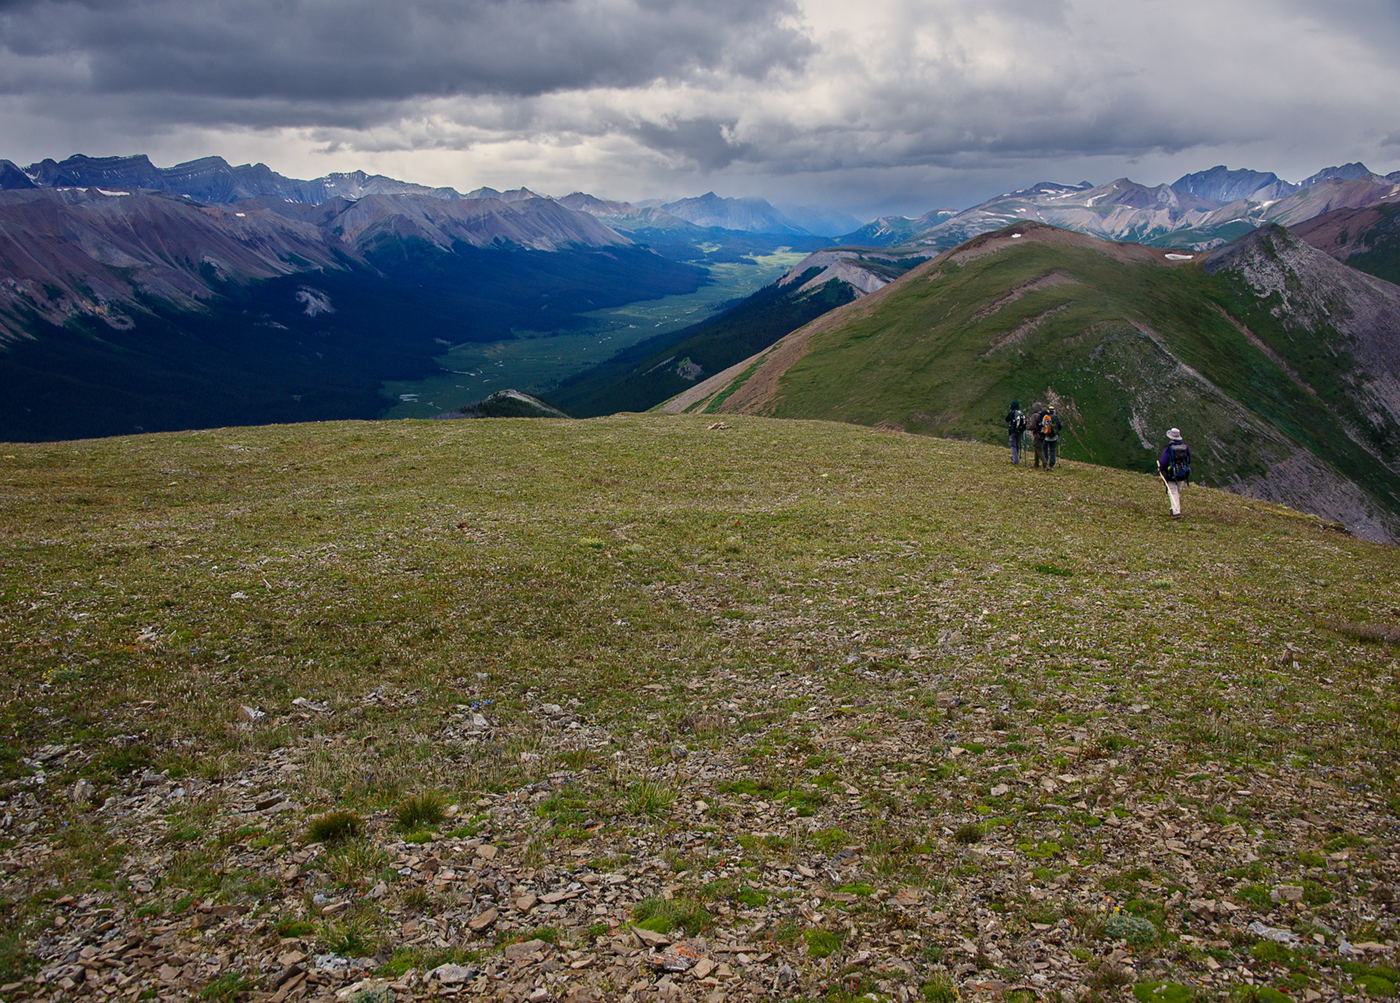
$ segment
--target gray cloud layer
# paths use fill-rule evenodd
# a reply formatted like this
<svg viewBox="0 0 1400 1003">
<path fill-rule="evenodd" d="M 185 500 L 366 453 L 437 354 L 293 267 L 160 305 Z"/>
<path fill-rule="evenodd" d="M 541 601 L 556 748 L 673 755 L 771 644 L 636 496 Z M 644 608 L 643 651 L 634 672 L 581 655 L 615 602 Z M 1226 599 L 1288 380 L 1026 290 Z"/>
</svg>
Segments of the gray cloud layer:
<svg viewBox="0 0 1400 1003">
<path fill-rule="evenodd" d="M 568 89 L 631 87 L 708 72 L 755 79 L 778 67 L 797 67 L 810 50 L 810 43 L 789 22 L 795 8 L 786 0 L 708 0 L 703 5 L 675 0 L 417 0 L 388 4 L 374 0 L 95 0 L 91 2 L 30 0 L 6 5 L 0 15 L 5 61 L 55 69 L 48 82 L 105 94 L 164 93 L 217 99 L 216 109 L 231 101 L 305 102 L 310 115 L 323 105 L 388 102 L 466 94 L 536 95 Z M 23 75 L 7 73 L 10 89 L 25 90 Z"/>
<path fill-rule="evenodd" d="M 858 7 L 843 0 L 413 0 L 397 4 L 359 0 L 0 0 L 0 133 L 24 149 L 0 149 L 9 158 L 168 150 L 171 157 L 246 151 L 291 174 L 363 167 L 466 188 L 482 183 L 595 189 L 614 197 L 691 193 L 710 187 L 861 207 L 915 211 L 1045 179 L 1100 180 L 1123 173 L 1151 182 L 1224 161 L 1300 177 L 1330 163 L 1360 158 L 1383 170 L 1399 167 L 1400 6 L 1391 0 L 1356 0 L 1328 6 L 1297 0 L 869 0 Z"/>
</svg>

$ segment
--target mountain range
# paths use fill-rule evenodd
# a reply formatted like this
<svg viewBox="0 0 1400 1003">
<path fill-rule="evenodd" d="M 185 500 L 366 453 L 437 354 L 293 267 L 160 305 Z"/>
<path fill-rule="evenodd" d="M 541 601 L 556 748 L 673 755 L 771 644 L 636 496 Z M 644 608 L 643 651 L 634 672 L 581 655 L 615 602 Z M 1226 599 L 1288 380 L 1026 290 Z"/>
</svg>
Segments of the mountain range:
<svg viewBox="0 0 1400 1003">
<path fill-rule="evenodd" d="M 384 383 L 440 374 L 438 359 L 452 344 L 509 340 L 529 332 L 590 331 L 592 311 L 697 290 L 721 263 L 741 264 L 781 246 L 813 252 L 772 286 L 689 328 L 641 341 L 554 387 L 521 387 L 578 416 L 649 408 L 670 397 L 669 409 L 829 418 L 995 441 L 1002 398 L 1037 396 L 1060 402 L 1067 417 L 1066 457 L 1132 468 L 1144 464 L 1166 424 L 1189 428 L 1201 451 L 1203 481 L 1326 515 L 1373 539 L 1400 540 L 1400 366 L 1395 357 L 1400 269 L 1400 176 L 1377 176 L 1358 163 L 1325 170 L 1296 185 L 1264 172 L 1212 168 L 1153 188 L 1122 179 L 1104 185 L 1043 183 L 971 207 L 876 220 L 851 232 L 840 247 L 814 233 L 813 210 L 784 211 L 763 200 L 704 196 L 654 204 L 608 201 L 580 191 L 555 200 L 525 188 L 460 192 L 356 172 L 303 181 L 214 158 L 158 169 L 146 158 L 72 158 L 23 168 L 0 161 L 0 439 L 46 439 L 218 425 L 376 416 L 385 410 Z"/>
<path fill-rule="evenodd" d="M 497 200 L 508 202 L 545 197 L 524 188 L 503 192 L 485 186 L 463 194 L 450 187 L 430 187 L 363 172 L 334 173 L 311 180 L 290 179 L 262 164 L 234 166 L 219 156 L 209 157 L 159 169 L 144 155 L 96 158 L 76 154 L 60 162 L 48 158 L 23 169 L 7 160 L 0 160 L 0 190 L 43 188 L 95 188 L 169 192 L 206 202 L 227 203 L 261 197 L 281 199 L 297 203 L 321 204 L 333 198 L 358 199 L 374 195 L 417 195 L 446 201 L 469 200 Z M 630 226 L 673 227 L 689 224 L 702 228 L 826 237 L 850 229 L 859 222 L 848 214 L 810 206 L 790 207 L 796 220 L 760 198 L 722 198 L 712 193 L 653 206 L 603 201 L 578 192 L 558 201 L 569 208 L 611 218 Z"/>
<path fill-rule="evenodd" d="M 940 208 L 915 219 L 885 216 L 841 237 L 842 244 L 881 246 L 919 246 L 948 249 L 978 235 L 1020 221 L 1046 223 L 1107 239 L 1207 251 L 1269 222 L 1290 226 L 1337 208 L 1358 208 L 1400 201 L 1400 172 L 1382 177 L 1355 163 L 1320 171 L 1298 186 L 1285 182 L 1273 174 L 1219 167 L 1183 177 L 1173 184 L 1147 187 L 1124 177 L 1102 185 L 1043 182 L 1023 190 L 1003 194 L 960 212 Z"/>
</svg>

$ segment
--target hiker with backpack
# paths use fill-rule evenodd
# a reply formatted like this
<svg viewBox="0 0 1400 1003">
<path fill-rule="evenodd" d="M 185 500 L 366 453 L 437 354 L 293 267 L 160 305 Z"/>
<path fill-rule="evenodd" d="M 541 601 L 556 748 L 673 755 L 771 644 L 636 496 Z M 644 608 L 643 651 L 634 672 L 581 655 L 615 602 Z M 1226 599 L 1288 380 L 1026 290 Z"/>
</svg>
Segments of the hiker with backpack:
<svg viewBox="0 0 1400 1003">
<path fill-rule="evenodd" d="M 1020 407 L 1019 399 L 1012 401 L 1005 420 L 1007 426 L 1012 465 L 1018 465 L 1025 432 L 1027 425 L 1027 419 Z"/>
<path fill-rule="evenodd" d="M 1159 458 L 1158 471 L 1166 487 L 1171 511 L 1171 519 L 1181 519 L 1180 489 L 1183 484 L 1189 483 L 1191 454 L 1189 447 L 1184 443 L 1179 428 L 1172 428 L 1167 433 L 1169 442 Z"/>
<path fill-rule="evenodd" d="M 1057 461 L 1059 432 L 1061 428 L 1061 422 L 1054 405 L 1050 405 L 1040 419 L 1040 425 L 1043 442 L 1043 450 L 1045 462 L 1045 469 L 1052 469 Z"/>
<path fill-rule="evenodd" d="M 1030 423 L 1030 428 L 1034 453 L 1034 468 L 1040 468 L 1044 461 L 1044 443 L 1042 427 L 1046 406 L 1043 402 L 1038 402 L 1033 405 L 1033 411 Z"/>
</svg>

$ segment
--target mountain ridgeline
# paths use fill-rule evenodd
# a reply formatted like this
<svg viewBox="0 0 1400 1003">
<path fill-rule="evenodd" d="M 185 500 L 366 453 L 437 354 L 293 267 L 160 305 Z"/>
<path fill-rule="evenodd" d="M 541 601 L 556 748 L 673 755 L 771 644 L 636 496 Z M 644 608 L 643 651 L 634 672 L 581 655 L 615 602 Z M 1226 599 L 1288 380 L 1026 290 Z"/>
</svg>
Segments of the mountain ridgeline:
<svg viewBox="0 0 1400 1003">
<path fill-rule="evenodd" d="M 1193 254 L 1104 241 L 1049 226 L 1023 223 L 975 238 L 926 262 L 891 284 L 831 312 L 663 404 L 665 410 L 830 419 L 989 442 L 1004 441 L 1003 413 L 1010 399 L 1055 403 L 1064 420 L 1063 457 L 1130 469 L 1152 469 L 1168 427 L 1180 426 L 1195 451 L 1195 480 L 1325 516 L 1372 540 L 1400 540 L 1400 288 L 1346 266 L 1280 227 L 1265 227 L 1212 254 Z"/>
<path fill-rule="evenodd" d="M 1269 173 L 1220 167 L 1182 177 L 1171 185 L 1143 186 L 1124 177 L 1102 185 L 1043 182 L 1024 190 L 1003 194 L 963 211 L 938 209 L 918 218 L 884 217 L 842 237 L 842 243 L 872 246 L 912 245 L 946 250 L 974 237 L 1020 221 L 1046 223 L 1109 240 L 1140 242 L 1155 246 L 1208 250 L 1271 222 L 1291 226 L 1333 210 L 1400 203 L 1400 172 L 1380 177 L 1358 163 L 1325 169 L 1296 185 Z"/>
</svg>

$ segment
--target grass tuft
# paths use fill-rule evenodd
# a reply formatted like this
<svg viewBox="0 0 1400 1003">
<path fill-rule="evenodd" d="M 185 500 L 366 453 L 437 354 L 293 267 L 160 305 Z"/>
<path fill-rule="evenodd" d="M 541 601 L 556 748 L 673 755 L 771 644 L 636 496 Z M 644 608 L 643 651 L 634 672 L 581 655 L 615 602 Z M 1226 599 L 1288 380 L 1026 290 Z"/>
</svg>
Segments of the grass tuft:
<svg viewBox="0 0 1400 1003">
<path fill-rule="evenodd" d="M 306 835 L 309 842 L 332 844 L 353 838 L 362 830 L 363 821 L 359 815 L 350 810 L 337 810 L 315 818 L 308 824 Z"/>
<path fill-rule="evenodd" d="M 402 831 L 410 833 L 439 826 L 444 821 L 447 802 L 440 794 L 430 791 L 411 796 L 402 801 L 396 808 L 396 818 L 398 826 Z"/>
</svg>

